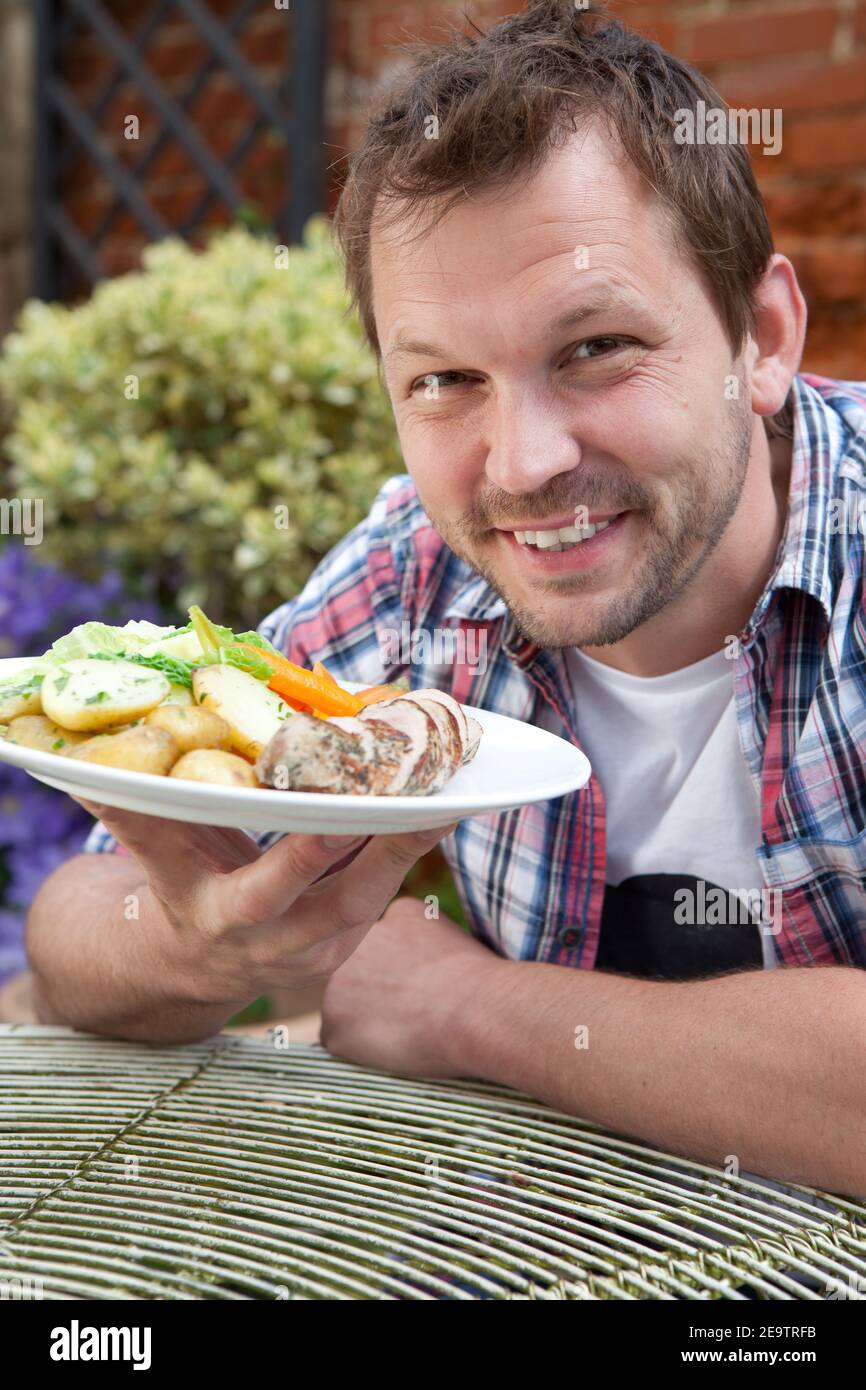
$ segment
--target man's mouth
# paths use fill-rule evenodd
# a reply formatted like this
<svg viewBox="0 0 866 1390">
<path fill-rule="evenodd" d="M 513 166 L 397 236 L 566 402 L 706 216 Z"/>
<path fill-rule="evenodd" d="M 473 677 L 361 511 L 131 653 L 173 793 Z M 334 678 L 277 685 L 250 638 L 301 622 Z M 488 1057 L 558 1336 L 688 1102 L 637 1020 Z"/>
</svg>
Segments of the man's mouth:
<svg viewBox="0 0 866 1390">
<path fill-rule="evenodd" d="M 594 520 L 589 520 L 581 524 L 569 523 L 558 526 L 543 525 L 534 527 L 529 526 L 524 529 L 514 529 L 510 532 L 519 545 L 541 551 L 558 552 L 573 549 L 583 544 L 605 530 L 624 513 L 611 513 L 604 515 L 599 514 Z"/>
</svg>

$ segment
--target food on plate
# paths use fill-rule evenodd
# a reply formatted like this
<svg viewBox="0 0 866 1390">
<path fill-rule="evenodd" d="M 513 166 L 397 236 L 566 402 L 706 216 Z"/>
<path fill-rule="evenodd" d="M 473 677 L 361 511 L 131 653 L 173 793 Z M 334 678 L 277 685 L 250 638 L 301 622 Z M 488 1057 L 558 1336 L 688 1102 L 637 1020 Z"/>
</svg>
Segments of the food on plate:
<svg viewBox="0 0 866 1390">
<path fill-rule="evenodd" d="M 112 734 L 101 734 L 88 739 L 70 752 L 69 757 L 100 765 L 162 776 L 167 775 L 179 758 L 180 750 L 171 734 L 162 729 L 143 724 Z"/>
<path fill-rule="evenodd" d="M 62 727 L 74 731 L 99 732 L 113 725 L 132 722 L 159 705 L 170 694 L 170 683 L 164 675 L 124 660 L 106 661 L 90 658 L 80 658 L 63 663 L 44 677 L 41 687 L 42 713 Z"/>
<path fill-rule="evenodd" d="M 365 707 L 356 717 L 337 717 L 322 721 L 300 713 L 279 727 L 255 765 L 260 781 L 277 789 L 322 792 L 335 794 L 428 795 L 442 789 L 462 764 L 473 757 L 479 743 L 467 716 L 454 698 L 441 691 L 419 690 Z"/>
<path fill-rule="evenodd" d="M 232 743 L 232 732 L 228 723 L 217 713 L 209 709 L 166 702 L 148 713 L 144 721 L 145 726 L 161 728 L 173 736 L 182 755 L 197 750 L 230 750 Z"/>
<path fill-rule="evenodd" d="M 64 754 L 89 737 L 87 734 L 71 731 L 58 725 L 44 715 L 21 715 L 11 720 L 7 737 L 9 742 L 41 751 Z"/>
<path fill-rule="evenodd" d="M 239 755 L 220 749 L 198 748 L 183 755 L 175 764 L 169 773 L 170 777 L 211 784 L 257 788 L 259 784 L 252 766 Z"/>
<path fill-rule="evenodd" d="M 42 714 L 41 696 L 38 688 L 31 689 L 22 694 L 11 694 L 0 698 L 0 724 L 6 724 L 19 717 L 26 716 L 37 716 Z"/>
<path fill-rule="evenodd" d="M 246 673 L 230 665 L 211 665 L 197 668 L 193 673 L 193 695 L 197 704 L 216 714 L 229 729 L 230 749 L 253 759 L 257 758 L 282 721 L 291 716 L 292 711 L 282 698 L 261 681 L 254 680 Z"/>
<path fill-rule="evenodd" d="M 239 633 L 215 624 L 194 604 L 185 628 L 163 628 L 148 622 L 130 622 L 120 628 L 93 621 L 77 626 L 25 669 L 0 684 L 0 737 L 22 746 L 112 768 L 226 786 L 353 794 L 426 796 L 441 790 L 478 749 L 481 727 L 451 695 L 436 689 L 409 691 L 401 681 L 346 691 L 320 661 L 309 669 L 293 664 L 256 631 Z"/>
</svg>

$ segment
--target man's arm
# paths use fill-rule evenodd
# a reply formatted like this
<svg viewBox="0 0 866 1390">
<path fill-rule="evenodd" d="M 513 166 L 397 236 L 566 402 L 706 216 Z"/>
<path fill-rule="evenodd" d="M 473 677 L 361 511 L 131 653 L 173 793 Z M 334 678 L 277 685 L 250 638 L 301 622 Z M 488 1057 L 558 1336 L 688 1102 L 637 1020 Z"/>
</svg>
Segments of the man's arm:
<svg viewBox="0 0 866 1390">
<path fill-rule="evenodd" d="M 327 978 L 342 963 L 384 911 L 410 869 L 451 827 L 416 833 L 358 838 L 288 834 L 263 852 L 240 830 L 176 822 L 81 802 L 100 815 L 105 827 L 130 855 L 84 854 L 60 867 L 40 888 L 28 918 L 28 947 L 35 979 L 34 999 L 41 1022 L 63 1022 L 82 1029 L 159 1042 L 193 1041 L 212 1035 L 240 1008 L 271 988 L 292 989 Z"/>
<path fill-rule="evenodd" d="M 721 1167 L 734 1155 L 741 1169 L 854 1195 L 866 1196 L 866 972 L 840 967 L 784 969 L 738 973 L 703 981 L 667 983 L 500 958 L 446 919 L 427 921 L 421 904 L 399 898 L 328 985 L 323 1008 L 323 1042 L 333 1052 L 363 1064 L 405 1073 L 474 1077 L 510 1085 L 567 1112 L 660 1147 Z"/>
<path fill-rule="evenodd" d="M 186 1041 L 217 1033 L 229 1017 L 249 1000 L 211 1004 L 197 1000 L 183 972 L 173 963 L 174 943 L 167 942 L 168 924 L 148 888 L 142 870 L 135 860 L 111 854 L 81 854 L 61 865 L 43 884 L 32 904 L 28 920 L 28 946 L 34 978 L 33 999 L 40 1022 L 61 1023 L 85 1030 L 165 1043 Z"/>
<path fill-rule="evenodd" d="M 465 1074 L 510 1084 L 562 1109 L 666 1148 L 722 1167 L 734 1155 L 741 1169 L 866 1197 L 866 978 L 859 970 L 839 968 L 786 969 L 740 973 L 704 981 L 680 983 L 655 982 L 534 963 L 498 961 L 486 980 L 483 996 L 463 1010 L 454 1051 Z M 585 1026 L 586 1049 L 576 1031 Z"/>
</svg>

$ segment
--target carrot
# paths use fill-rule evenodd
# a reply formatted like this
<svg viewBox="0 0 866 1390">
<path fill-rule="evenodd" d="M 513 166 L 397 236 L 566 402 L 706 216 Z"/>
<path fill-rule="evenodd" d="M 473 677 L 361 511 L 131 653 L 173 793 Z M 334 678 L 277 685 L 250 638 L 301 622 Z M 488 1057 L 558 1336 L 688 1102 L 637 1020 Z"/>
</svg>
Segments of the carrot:
<svg viewBox="0 0 866 1390">
<path fill-rule="evenodd" d="M 333 685 L 338 685 L 335 679 L 321 662 L 317 661 L 312 668 L 313 674 L 328 682 Z"/>
<path fill-rule="evenodd" d="M 310 706 L 314 712 L 319 711 L 326 715 L 354 715 L 363 706 L 358 703 L 358 698 L 335 683 L 297 665 L 280 656 L 247 643 L 237 642 L 238 646 L 246 648 L 271 667 L 273 673 L 267 685 L 289 703 L 293 701 Z"/>
<path fill-rule="evenodd" d="M 393 684 L 386 684 L 368 688 L 358 692 L 356 698 L 361 702 L 360 707 L 364 708 L 374 703 L 394 698 L 406 692 Z"/>
</svg>

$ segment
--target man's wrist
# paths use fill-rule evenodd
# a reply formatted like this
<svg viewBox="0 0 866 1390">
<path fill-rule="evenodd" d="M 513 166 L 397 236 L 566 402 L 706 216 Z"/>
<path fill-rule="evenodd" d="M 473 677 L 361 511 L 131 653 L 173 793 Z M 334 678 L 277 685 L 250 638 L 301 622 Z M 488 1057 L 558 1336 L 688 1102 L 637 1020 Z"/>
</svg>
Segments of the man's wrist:
<svg viewBox="0 0 866 1390">
<path fill-rule="evenodd" d="M 461 957 L 452 979 L 443 996 L 451 1001 L 441 1034 L 448 1067 L 467 1077 L 496 1080 L 502 1052 L 503 1029 L 507 1029 L 507 999 L 516 984 L 514 973 L 519 967 L 519 963 L 504 958 L 485 948 L 468 968 L 466 959 Z"/>
<path fill-rule="evenodd" d="M 202 940 L 192 932 L 175 926 L 167 916 L 149 884 L 145 882 L 136 892 L 140 902 L 140 925 L 152 948 L 171 1002 L 195 1009 L 212 1010 L 216 1016 L 222 1011 L 227 1018 L 246 1007 L 256 992 L 251 986 L 244 990 L 240 982 L 219 969 L 216 963 L 216 948 L 208 960 Z"/>
</svg>

